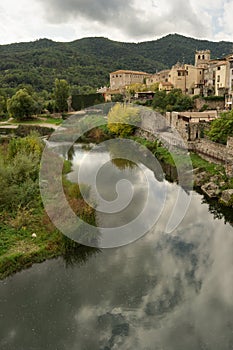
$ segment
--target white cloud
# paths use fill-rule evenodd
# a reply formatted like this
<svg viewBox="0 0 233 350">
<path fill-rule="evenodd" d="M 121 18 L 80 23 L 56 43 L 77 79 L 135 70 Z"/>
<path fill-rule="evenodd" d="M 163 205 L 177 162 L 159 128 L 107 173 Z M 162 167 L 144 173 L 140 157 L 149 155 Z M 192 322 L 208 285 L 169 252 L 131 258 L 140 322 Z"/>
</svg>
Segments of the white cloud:
<svg viewBox="0 0 233 350">
<path fill-rule="evenodd" d="M 231 16 L 233 9 L 233 1 L 223 0 L 177 0 L 147 0 L 143 1 L 135 0 L 126 1 L 120 0 L 82 0 L 36 0 L 32 1 L 28 0 L 9 0 L 1 4 L 0 15 L 1 43 L 7 43 L 19 41 L 26 41 L 46 37 L 57 40 L 68 41 L 87 36 L 104 36 L 114 40 L 127 41 L 133 41 L 152 40 L 167 34 L 176 32 L 184 35 L 213 40 L 232 40 L 233 22 Z"/>
</svg>

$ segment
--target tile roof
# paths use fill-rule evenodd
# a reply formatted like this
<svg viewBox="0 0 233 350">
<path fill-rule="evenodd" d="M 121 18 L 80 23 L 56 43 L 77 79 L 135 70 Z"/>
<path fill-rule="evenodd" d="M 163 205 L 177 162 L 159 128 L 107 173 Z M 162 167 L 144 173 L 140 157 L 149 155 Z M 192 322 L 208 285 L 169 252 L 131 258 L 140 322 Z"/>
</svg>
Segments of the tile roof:
<svg viewBox="0 0 233 350">
<path fill-rule="evenodd" d="M 144 75 L 148 75 L 148 76 L 151 74 L 144 72 L 135 71 L 127 70 L 120 70 L 116 71 L 109 74 L 131 74 Z"/>
</svg>

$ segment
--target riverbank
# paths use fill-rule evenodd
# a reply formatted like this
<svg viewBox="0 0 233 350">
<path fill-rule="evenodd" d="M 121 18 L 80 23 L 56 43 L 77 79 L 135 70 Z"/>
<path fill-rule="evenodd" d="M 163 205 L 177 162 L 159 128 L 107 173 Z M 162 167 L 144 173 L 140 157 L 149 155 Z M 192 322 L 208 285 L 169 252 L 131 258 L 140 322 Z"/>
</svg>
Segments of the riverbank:
<svg viewBox="0 0 233 350">
<path fill-rule="evenodd" d="M 43 143 L 39 137 L 35 135 L 30 135 L 25 138 L 13 139 L 0 145 L 0 230 L 1 234 L 0 247 L 0 280 L 35 263 L 60 256 L 71 259 L 76 259 L 76 255 L 84 248 L 63 235 L 54 227 L 43 208 L 39 188 L 39 171 L 41 155 L 43 150 Z M 63 184 L 66 197 L 72 209 L 79 217 L 95 226 L 95 211 L 83 199 L 78 185 L 70 182 L 66 179 L 65 175 L 70 172 L 71 166 L 69 162 L 65 160 L 63 171 Z"/>
<path fill-rule="evenodd" d="M 6 169 L 0 173 L 1 183 L 0 208 L 0 229 L 1 233 L 0 256 L 0 280 L 35 263 L 60 256 L 77 260 L 81 250 L 89 250 L 89 248 L 81 246 L 65 237 L 53 226 L 43 208 L 40 198 L 38 182 L 38 172 L 42 147 L 40 139 L 34 136 L 30 136 L 19 141 L 11 141 L 9 147 L 5 144 L 1 145 L 0 160 Z M 209 183 L 214 183 L 214 193 L 208 197 L 216 203 L 220 203 L 223 192 L 233 188 L 233 180 L 227 178 L 223 166 L 206 161 L 196 154 L 191 153 L 190 157 L 192 161 L 194 170 L 194 188 L 207 196 L 203 189 L 210 193 Z M 68 181 L 65 176 L 71 169 L 71 163 L 65 160 L 63 172 L 64 191 L 71 206 L 75 213 L 89 223 L 95 224 L 95 211 L 85 203 L 80 192 L 79 186 Z M 173 158 L 169 152 L 158 140 L 150 141 L 133 135 L 129 138 L 148 148 L 160 161 L 168 181 L 177 181 L 177 174 Z M 115 137 L 103 127 L 94 129 L 84 137 L 82 141 L 97 143 Z M 29 161 L 32 153 L 32 169 L 25 156 L 21 152 L 25 147 L 30 149 Z M 232 202 L 228 203 L 224 202 L 220 205 L 227 205 L 232 207 Z M 36 166 L 36 171 L 32 170 L 33 166 Z"/>
</svg>

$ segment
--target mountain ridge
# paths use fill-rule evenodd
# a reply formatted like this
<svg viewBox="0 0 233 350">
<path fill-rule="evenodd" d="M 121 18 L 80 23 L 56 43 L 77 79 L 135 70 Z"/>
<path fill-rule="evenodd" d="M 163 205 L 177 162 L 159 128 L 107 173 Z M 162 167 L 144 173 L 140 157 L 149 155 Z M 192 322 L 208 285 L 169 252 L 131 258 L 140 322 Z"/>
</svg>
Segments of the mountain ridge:
<svg viewBox="0 0 233 350">
<path fill-rule="evenodd" d="M 72 85 L 98 87 L 108 84 L 110 72 L 120 69 L 125 69 L 145 71 L 152 74 L 159 70 L 170 68 L 173 65 L 178 61 L 193 64 L 195 51 L 207 49 L 211 50 L 212 58 L 220 58 L 232 52 L 233 52 L 233 43 L 225 41 L 216 42 L 188 37 L 178 34 L 169 34 L 156 40 L 146 41 L 137 43 L 121 42 L 112 40 L 105 37 L 89 37 L 75 40 L 68 42 L 59 42 L 44 38 L 29 42 L 0 45 L 0 86 L 4 88 L 15 88 L 21 84 L 31 84 L 36 90 L 40 91 L 44 89 L 50 90 L 52 89 L 55 78 L 65 78 Z"/>
</svg>

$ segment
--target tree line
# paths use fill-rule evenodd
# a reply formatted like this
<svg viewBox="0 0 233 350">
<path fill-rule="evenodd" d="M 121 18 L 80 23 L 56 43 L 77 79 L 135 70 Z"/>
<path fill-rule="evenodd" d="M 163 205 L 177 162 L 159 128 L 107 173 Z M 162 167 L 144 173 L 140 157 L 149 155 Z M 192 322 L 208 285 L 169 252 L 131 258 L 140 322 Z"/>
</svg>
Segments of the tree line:
<svg viewBox="0 0 233 350">
<path fill-rule="evenodd" d="M 7 91 L 3 89 L 0 90 L 0 117 L 12 117 L 16 119 L 21 120 L 28 119 L 34 115 L 40 114 L 45 111 L 50 113 L 57 112 L 63 112 L 67 111 L 68 107 L 67 101 L 71 91 L 70 87 L 68 83 L 65 79 L 56 79 L 54 83 L 54 90 L 50 93 L 44 90 L 40 93 L 36 92 L 31 85 L 22 85 L 18 87 L 14 94 L 10 97 L 7 95 Z"/>
</svg>

